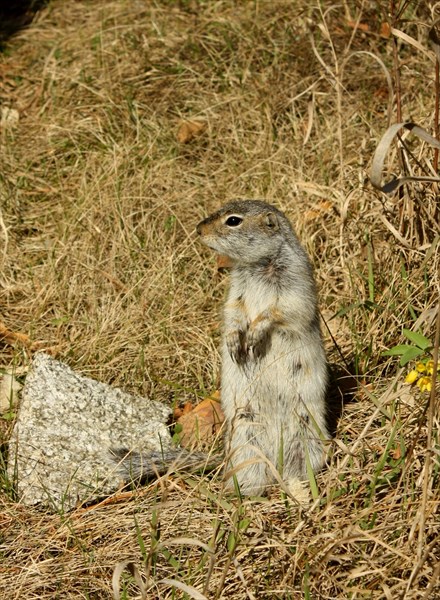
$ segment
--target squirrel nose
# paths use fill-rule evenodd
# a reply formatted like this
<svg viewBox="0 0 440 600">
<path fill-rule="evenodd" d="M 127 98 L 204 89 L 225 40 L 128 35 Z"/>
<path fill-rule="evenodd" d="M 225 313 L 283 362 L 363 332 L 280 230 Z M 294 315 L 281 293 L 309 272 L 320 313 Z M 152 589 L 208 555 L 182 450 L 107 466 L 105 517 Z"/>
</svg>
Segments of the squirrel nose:
<svg viewBox="0 0 440 600">
<path fill-rule="evenodd" d="M 201 223 L 199 223 L 196 228 L 197 233 L 198 233 L 200 236 L 202 232 Z"/>
</svg>

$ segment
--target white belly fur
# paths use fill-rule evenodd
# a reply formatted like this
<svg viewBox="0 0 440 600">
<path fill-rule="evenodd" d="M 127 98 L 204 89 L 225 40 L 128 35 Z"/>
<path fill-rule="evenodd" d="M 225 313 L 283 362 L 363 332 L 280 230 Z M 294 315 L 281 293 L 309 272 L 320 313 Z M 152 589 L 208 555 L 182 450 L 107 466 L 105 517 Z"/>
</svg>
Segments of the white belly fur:
<svg viewBox="0 0 440 600">
<path fill-rule="evenodd" d="M 231 465 L 238 468 L 239 464 L 259 457 L 261 452 L 275 467 L 282 468 L 283 478 L 306 477 L 307 471 L 305 454 L 307 454 L 311 467 L 315 470 L 321 468 L 323 461 L 323 447 L 322 440 L 328 438 L 325 419 L 325 403 L 326 377 L 325 358 L 319 333 L 307 335 L 307 346 L 302 339 L 273 331 L 270 348 L 264 357 L 256 361 L 251 360 L 244 366 L 237 365 L 231 358 L 225 344 L 222 349 L 223 359 L 222 386 L 222 404 L 228 426 L 227 439 L 227 451 L 232 452 Z M 260 462 L 237 470 L 237 478 L 244 493 L 259 494 L 274 481 L 271 471 L 264 463 Z"/>
</svg>

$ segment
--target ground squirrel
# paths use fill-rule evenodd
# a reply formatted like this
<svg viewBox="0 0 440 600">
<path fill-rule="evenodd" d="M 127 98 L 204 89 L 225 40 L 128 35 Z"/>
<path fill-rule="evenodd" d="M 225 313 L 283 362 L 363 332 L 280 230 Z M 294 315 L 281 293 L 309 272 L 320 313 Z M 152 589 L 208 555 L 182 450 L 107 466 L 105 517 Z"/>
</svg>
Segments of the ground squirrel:
<svg viewBox="0 0 440 600">
<path fill-rule="evenodd" d="M 315 283 L 310 261 L 285 215 L 273 206 L 261 201 L 236 201 L 228 204 L 199 224 L 197 230 L 205 244 L 231 261 L 231 281 L 223 317 L 221 401 L 226 420 L 225 451 L 243 493 L 252 495 L 259 494 L 275 481 L 273 467 L 277 469 L 288 484 L 295 480 L 307 478 L 307 462 L 313 471 L 322 467 L 324 459 L 323 441 L 329 437 L 326 424 L 327 363 L 320 331 Z"/>
<path fill-rule="evenodd" d="M 329 438 L 326 422 L 327 363 L 320 330 L 315 282 L 310 261 L 285 215 L 278 209 L 263 201 L 232 201 L 196 226 L 202 242 L 220 254 L 229 258 L 231 269 L 230 289 L 224 308 L 222 346 L 221 402 L 226 421 L 225 451 L 228 464 L 227 487 L 233 489 L 235 474 L 242 494 L 259 495 L 276 482 L 275 469 L 288 486 L 295 487 L 298 480 L 307 479 L 309 469 L 316 471 L 322 467 L 324 460 L 324 441 Z M 148 475 L 149 457 L 135 454 L 130 456 L 130 473 L 136 477 Z M 198 454 L 193 459 L 200 464 L 203 455 Z M 165 456 L 161 459 L 165 464 L 169 457 Z"/>
</svg>

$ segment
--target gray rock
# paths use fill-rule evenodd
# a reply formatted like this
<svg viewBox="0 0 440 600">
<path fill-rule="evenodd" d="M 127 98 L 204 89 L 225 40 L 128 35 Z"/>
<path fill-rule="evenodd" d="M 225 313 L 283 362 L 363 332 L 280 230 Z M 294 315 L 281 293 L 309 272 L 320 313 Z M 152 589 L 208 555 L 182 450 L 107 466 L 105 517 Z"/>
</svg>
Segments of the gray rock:
<svg viewBox="0 0 440 600">
<path fill-rule="evenodd" d="M 138 396 L 134 396 L 74 372 L 66 365 L 43 353 L 36 354 L 23 389 L 18 417 L 9 444 L 8 476 L 16 485 L 21 502 L 28 505 L 41 504 L 56 510 L 69 510 L 79 502 L 86 502 L 112 493 L 122 484 L 116 473 L 116 465 L 111 453 L 111 448 L 127 448 L 144 451 L 149 449 L 159 451 L 170 448 L 171 437 L 165 424 L 170 415 L 170 409 L 162 404 Z"/>
</svg>

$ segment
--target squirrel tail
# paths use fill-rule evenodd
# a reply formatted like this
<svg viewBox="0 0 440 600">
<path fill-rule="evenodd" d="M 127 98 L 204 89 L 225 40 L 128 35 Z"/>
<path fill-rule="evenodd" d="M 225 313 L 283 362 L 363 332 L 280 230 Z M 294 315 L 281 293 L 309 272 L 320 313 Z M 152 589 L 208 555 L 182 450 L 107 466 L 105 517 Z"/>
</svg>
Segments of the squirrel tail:
<svg viewBox="0 0 440 600">
<path fill-rule="evenodd" d="M 117 463 L 119 476 L 126 482 L 144 481 L 165 473 L 179 470 L 194 471 L 210 470 L 217 466 L 222 462 L 222 458 L 217 455 L 212 455 L 201 452 L 193 452 L 183 449 L 170 449 L 162 451 L 140 452 L 122 448 L 120 449 L 112 449 L 112 459 Z"/>
</svg>

